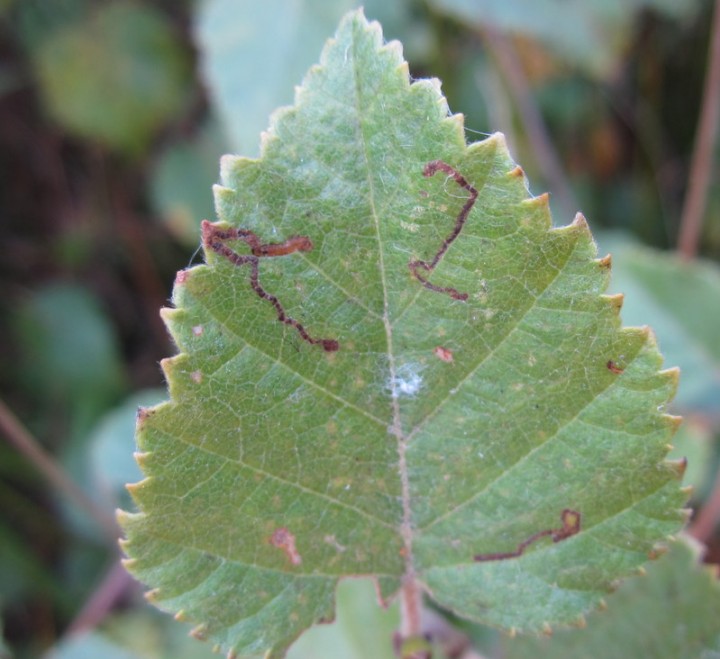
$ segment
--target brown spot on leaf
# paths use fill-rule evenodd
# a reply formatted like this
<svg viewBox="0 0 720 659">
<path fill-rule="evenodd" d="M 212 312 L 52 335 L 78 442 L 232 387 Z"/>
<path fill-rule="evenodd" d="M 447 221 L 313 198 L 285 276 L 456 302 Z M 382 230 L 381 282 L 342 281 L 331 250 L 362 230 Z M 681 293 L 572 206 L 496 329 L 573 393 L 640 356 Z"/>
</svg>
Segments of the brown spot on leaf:
<svg viewBox="0 0 720 659">
<path fill-rule="evenodd" d="M 618 375 L 623 373 L 624 369 L 618 366 L 613 360 L 609 360 L 606 365 L 607 369 L 613 373 Z"/>
<path fill-rule="evenodd" d="M 453 352 L 446 348 L 441 346 L 437 346 L 432 352 L 440 359 L 445 362 L 450 363 L 454 362 Z"/>
<path fill-rule="evenodd" d="M 269 540 L 270 544 L 284 551 L 292 565 L 300 565 L 302 561 L 301 557 L 297 551 L 295 541 L 295 537 L 286 527 L 282 527 L 273 532 Z"/>
<path fill-rule="evenodd" d="M 193 381 L 198 384 L 202 383 L 203 376 L 201 371 L 200 370 L 196 370 L 191 373 L 190 376 Z"/>
</svg>

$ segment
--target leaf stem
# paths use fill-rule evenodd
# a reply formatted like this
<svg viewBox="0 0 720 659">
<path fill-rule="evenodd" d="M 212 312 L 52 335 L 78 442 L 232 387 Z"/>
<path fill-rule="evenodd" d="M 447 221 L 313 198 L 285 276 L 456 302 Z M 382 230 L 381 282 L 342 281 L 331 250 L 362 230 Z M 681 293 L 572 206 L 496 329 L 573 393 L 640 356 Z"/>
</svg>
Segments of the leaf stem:
<svg viewBox="0 0 720 659">
<path fill-rule="evenodd" d="M 716 0 L 714 7 L 714 16 L 711 30 L 711 38 L 702 104 L 688 181 L 688 189 L 685 199 L 680 224 L 678 243 L 678 250 L 683 259 L 692 260 L 697 254 L 703 218 L 706 208 L 708 192 L 710 186 L 713 155 L 720 117 L 720 0 Z"/>
<path fill-rule="evenodd" d="M 411 638 L 419 635 L 421 630 L 422 594 L 418 586 L 416 576 L 413 571 L 412 573 L 406 573 L 403 580 L 401 595 L 401 635 L 403 639 Z"/>
<path fill-rule="evenodd" d="M 537 161 L 556 196 L 560 205 L 564 212 L 574 215 L 577 207 L 571 187 L 562 165 L 559 155 L 554 147 L 541 113 L 534 99 L 520 61 L 512 44 L 507 36 L 493 27 L 486 26 L 483 31 L 485 41 L 510 89 L 511 94 L 517 105 L 521 120 Z"/>
<path fill-rule="evenodd" d="M 38 442 L 4 402 L 0 399 L 0 429 L 14 447 L 31 462 L 54 487 L 59 492 L 88 514 L 98 525 L 113 543 L 118 538 L 119 530 L 112 516 L 99 507 L 84 493 L 51 456 L 47 454 Z"/>
</svg>

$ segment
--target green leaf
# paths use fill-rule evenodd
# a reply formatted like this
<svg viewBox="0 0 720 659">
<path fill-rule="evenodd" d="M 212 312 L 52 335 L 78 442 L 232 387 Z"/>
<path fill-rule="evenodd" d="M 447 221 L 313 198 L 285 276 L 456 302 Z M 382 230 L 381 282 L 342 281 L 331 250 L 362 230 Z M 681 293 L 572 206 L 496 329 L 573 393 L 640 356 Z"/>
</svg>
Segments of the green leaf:
<svg viewBox="0 0 720 659">
<path fill-rule="evenodd" d="M 413 585 L 459 616 L 507 629 L 534 631 L 576 622 L 601 602 L 617 579 L 637 572 L 658 543 L 682 526 L 685 495 L 677 484 L 684 465 L 663 462 L 677 420 L 659 411 L 676 389 L 677 371 L 659 372 L 661 358 L 648 329 L 620 329 L 619 298 L 603 296 L 609 277 L 609 260 L 599 260 L 584 218 L 553 230 L 546 196 L 532 198 L 500 135 L 467 146 L 461 116 L 450 116 L 436 80 L 411 81 L 398 43 L 383 44 L 380 29 L 357 12 L 348 15 L 297 93 L 295 106 L 276 114 L 259 160 L 225 157 L 215 202 L 222 223 L 204 225 L 206 264 L 178 273 L 171 309 L 163 314 L 181 353 L 163 363 L 172 400 L 141 414 L 138 427 L 139 462 L 147 478 L 130 488 L 141 512 L 121 514 L 129 569 L 152 588 L 152 600 L 234 655 L 278 657 L 311 623 L 332 618 L 337 580 L 352 575 L 375 576 L 381 598 L 411 594 Z"/>
<path fill-rule="evenodd" d="M 366 579 L 349 579 L 340 583 L 337 590 L 337 618 L 333 624 L 316 626 L 305 634 L 293 645 L 288 654 L 288 659 L 364 659 L 368 657 L 375 659 L 393 659 L 397 656 L 393 651 L 391 640 L 399 622 L 399 613 L 397 605 L 385 610 L 377 604 L 377 594 L 371 581 Z"/>
<path fill-rule="evenodd" d="M 123 388 L 124 376 L 115 332 L 99 302 L 86 288 L 72 284 L 60 283 L 46 286 L 30 294 L 16 311 L 12 320 L 16 343 L 19 347 L 19 379 L 33 396 L 45 400 L 60 401 L 69 407 L 93 410 L 83 414 L 91 417 L 113 400 Z"/>
<path fill-rule="evenodd" d="M 36 64 L 43 95 L 51 115 L 68 130 L 130 154 L 136 154 L 144 150 L 155 131 L 183 108 L 189 93 L 189 58 L 164 17 L 149 7 L 121 1 L 101 6 L 82 21 L 60 29 L 48 39 L 40 44 L 36 52 Z"/>
<path fill-rule="evenodd" d="M 567 659 L 624 659 L 628 657 L 652 657 L 656 659 L 710 659 L 720 656 L 720 618 L 716 615 L 720 607 L 720 588 L 715 570 L 699 564 L 700 547 L 691 539 L 672 543 L 670 553 L 648 567 L 647 576 L 624 583 L 608 603 L 608 610 L 593 614 L 588 620 L 588 629 L 561 632 L 548 639 L 523 638 L 503 641 L 503 656 L 512 659 L 538 658 Z"/>
<path fill-rule="evenodd" d="M 697 0 L 622 0 L 516 0 L 512 2 L 499 2 L 495 0 L 430 0 L 430 4 L 440 10 L 477 26 L 491 25 L 503 30 L 522 33 L 533 37 L 544 43 L 559 56 L 587 71 L 604 77 L 613 73 L 620 57 L 624 55 L 632 34 L 633 22 L 642 10 L 653 10 L 677 18 L 685 17 L 695 12 L 701 5 Z"/>
</svg>

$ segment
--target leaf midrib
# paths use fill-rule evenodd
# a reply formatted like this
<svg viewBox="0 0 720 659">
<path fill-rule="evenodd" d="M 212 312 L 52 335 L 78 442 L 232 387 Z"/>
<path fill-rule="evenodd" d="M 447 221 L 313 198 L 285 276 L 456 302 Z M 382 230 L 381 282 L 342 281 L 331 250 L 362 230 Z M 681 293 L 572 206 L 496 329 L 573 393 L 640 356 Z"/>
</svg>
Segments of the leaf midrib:
<svg viewBox="0 0 720 659">
<path fill-rule="evenodd" d="M 363 123 L 363 108 L 356 47 L 356 40 L 352 41 L 353 54 L 351 66 L 354 78 L 354 105 L 357 119 L 356 130 L 364 159 L 368 190 L 368 200 L 374 225 L 377 245 L 379 277 L 383 296 L 383 309 L 382 320 L 385 331 L 388 362 L 388 372 L 391 397 L 391 409 L 392 413 L 391 434 L 397 439 L 398 469 L 401 487 L 401 502 L 402 516 L 399 531 L 404 547 L 405 577 L 414 581 L 415 575 L 414 558 L 412 544 L 413 539 L 409 477 L 406 454 L 407 441 L 402 431 L 393 342 L 393 330 L 389 312 L 389 300 L 384 257 L 384 245 L 381 228 L 381 222 L 375 201 L 376 195 L 374 182 L 372 174 L 373 170 Z"/>
</svg>

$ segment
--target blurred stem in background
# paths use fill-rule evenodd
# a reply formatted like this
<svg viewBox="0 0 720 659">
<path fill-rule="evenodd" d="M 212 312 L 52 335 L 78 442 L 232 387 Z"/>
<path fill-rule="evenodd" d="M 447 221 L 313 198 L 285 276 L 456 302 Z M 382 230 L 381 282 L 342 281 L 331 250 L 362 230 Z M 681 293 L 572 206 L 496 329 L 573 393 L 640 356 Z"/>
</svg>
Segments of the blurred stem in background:
<svg viewBox="0 0 720 659">
<path fill-rule="evenodd" d="M 35 468 L 43 475 L 61 497 L 63 497 L 83 511 L 93 520 L 102 531 L 109 545 L 115 544 L 119 535 L 119 530 L 114 518 L 103 509 L 97 505 L 80 489 L 69 475 L 60 467 L 58 463 L 45 452 L 37 441 L 1 399 L 0 402 L 0 429 L 10 444 L 30 461 Z"/>
<path fill-rule="evenodd" d="M 683 258 L 692 259 L 697 255 L 703 220 L 706 209 L 713 167 L 713 159 L 720 120 L 720 0 L 715 0 L 710 44 L 702 103 L 691 166 L 688 179 L 688 187 L 681 217 L 678 250 Z"/>
</svg>

